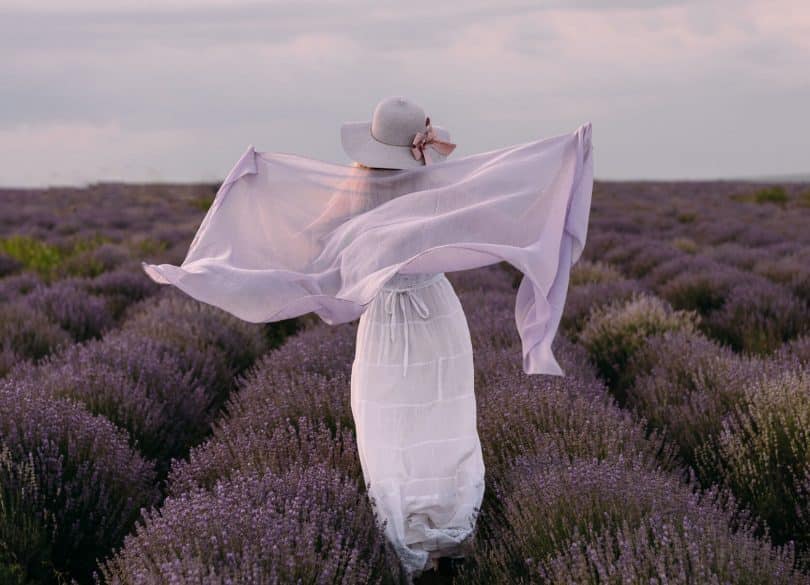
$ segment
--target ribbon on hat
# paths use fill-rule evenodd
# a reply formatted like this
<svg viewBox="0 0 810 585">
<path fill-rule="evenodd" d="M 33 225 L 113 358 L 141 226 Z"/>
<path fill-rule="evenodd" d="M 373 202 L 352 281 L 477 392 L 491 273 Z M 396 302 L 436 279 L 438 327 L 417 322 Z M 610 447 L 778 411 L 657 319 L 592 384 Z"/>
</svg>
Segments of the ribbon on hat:
<svg viewBox="0 0 810 585">
<path fill-rule="evenodd" d="M 432 148 L 438 152 L 446 156 L 450 154 L 455 148 L 456 144 L 439 139 L 437 134 L 430 122 L 430 118 L 426 116 L 426 130 L 423 132 L 417 132 L 413 140 L 411 148 L 412 154 L 416 160 L 424 160 L 425 165 L 432 163 L 429 156 L 428 147 Z"/>
</svg>

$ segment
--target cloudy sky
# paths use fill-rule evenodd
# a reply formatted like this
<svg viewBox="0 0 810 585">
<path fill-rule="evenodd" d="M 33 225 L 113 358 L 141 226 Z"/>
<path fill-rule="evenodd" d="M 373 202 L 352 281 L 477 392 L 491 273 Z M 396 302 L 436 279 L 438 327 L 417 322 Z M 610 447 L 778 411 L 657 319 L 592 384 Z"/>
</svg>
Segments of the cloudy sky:
<svg viewBox="0 0 810 585">
<path fill-rule="evenodd" d="M 154 181 L 220 181 L 250 143 L 260 150 L 290 152 L 339 163 L 349 162 L 340 145 L 339 128 L 342 121 L 369 119 L 376 101 L 390 95 L 405 95 L 423 105 L 433 122 L 449 129 L 460 156 L 572 131 L 582 122 L 592 121 L 596 178 L 707 178 L 810 173 L 810 4 L 805 0 L 553 0 L 318 1 L 160 0 L 0 0 L 0 186 L 84 184 L 101 180 Z"/>
</svg>

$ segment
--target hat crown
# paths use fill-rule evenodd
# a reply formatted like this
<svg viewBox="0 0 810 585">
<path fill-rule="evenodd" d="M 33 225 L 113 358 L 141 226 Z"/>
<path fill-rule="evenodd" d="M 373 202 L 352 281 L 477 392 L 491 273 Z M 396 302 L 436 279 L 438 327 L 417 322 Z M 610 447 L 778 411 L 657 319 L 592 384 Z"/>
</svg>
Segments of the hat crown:
<svg viewBox="0 0 810 585">
<path fill-rule="evenodd" d="M 390 145 L 401 146 L 410 146 L 416 133 L 424 130 L 426 123 L 426 115 L 423 108 L 406 98 L 399 96 L 393 96 L 380 101 L 374 109 L 371 126 L 371 134 L 376 140 Z"/>
</svg>

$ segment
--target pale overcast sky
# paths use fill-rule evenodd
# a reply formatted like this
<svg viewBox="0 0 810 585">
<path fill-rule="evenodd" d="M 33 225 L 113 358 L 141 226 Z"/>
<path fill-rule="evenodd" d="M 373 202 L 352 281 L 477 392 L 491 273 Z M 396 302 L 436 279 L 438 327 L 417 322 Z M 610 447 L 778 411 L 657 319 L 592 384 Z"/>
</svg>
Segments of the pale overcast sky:
<svg viewBox="0 0 810 585">
<path fill-rule="evenodd" d="M 457 145 L 455 157 L 572 131 L 584 121 L 592 121 L 596 178 L 706 178 L 810 173 L 810 3 L 806 0 L 592 0 L 588 1 L 446 0 L 309 2 L 305 0 L 246 2 L 235 0 L 0 0 L 0 186 L 77 185 L 103 180 L 150 181 L 216 181 L 222 179 L 250 143 L 260 150 L 290 152 L 343 164 L 350 162 L 340 146 L 339 127 L 344 120 L 367 120 L 379 98 L 402 94 L 420 103 L 434 122 L 447 128 Z"/>
</svg>

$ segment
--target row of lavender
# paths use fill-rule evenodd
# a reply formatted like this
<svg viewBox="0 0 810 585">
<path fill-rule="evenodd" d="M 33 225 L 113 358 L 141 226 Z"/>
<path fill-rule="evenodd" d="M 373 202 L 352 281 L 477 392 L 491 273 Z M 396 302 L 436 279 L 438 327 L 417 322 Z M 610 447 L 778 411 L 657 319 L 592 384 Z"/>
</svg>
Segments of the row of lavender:
<svg viewBox="0 0 810 585">
<path fill-rule="evenodd" d="M 4 546 L 0 558 L 17 572 L 46 581 L 58 570 L 86 583 L 97 562 L 130 531 L 142 508 L 159 504 L 165 492 L 164 481 L 172 460 L 183 457 L 207 435 L 238 375 L 269 347 L 271 339 L 261 327 L 246 324 L 216 309 L 183 298 L 169 288 L 134 307 L 122 325 L 101 338 L 66 346 L 36 363 L 20 362 L 0 382 L 0 498 L 8 515 L 2 518 Z"/>
<path fill-rule="evenodd" d="M 0 238 L 0 583 L 90 582 L 98 563 L 132 528 L 142 509 L 160 504 L 166 493 L 165 479 L 173 459 L 186 456 L 190 448 L 204 440 L 234 384 L 235 377 L 294 328 L 294 320 L 268 326 L 251 325 L 150 281 L 140 269 L 139 260 L 159 253 L 160 261 L 179 262 L 210 195 L 210 188 L 177 188 L 170 199 L 156 199 L 157 192 L 130 187 L 119 194 L 115 186 L 55 194 L 31 192 L 3 192 L 3 234 Z"/>
<path fill-rule="evenodd" d="M 807 303 L 776 284 L 757 289 L 756 278 L 751 285 L 727 289 L 709 273 L 701 274 L 702 259 L 695 257 L 693 265 L 681 258 L 675 262 L 683 272 L 672 271 L 668 279 L 646 279 L 654 285 L 624 279 L 616 268 L 600 263 L 583 263 L 578 274 L 588 283 L 571 291 L 571 306 L 589 306 L 585 318 L 572 309 L 564 323 L 569 336 L 585 347 L 619 403 L 647 421 L 650 428 L 664 431 L 679 449 L 679 459 L 688 464 L 703 487 L 718 486 L 728 487 L 743 506 L 756 516 L 758 535 L 768 536 L 777 544 L 797 542 L 803 567 L 808 567 L 810 543 L 810 383 L 810 321 Z M 685 294 L 673 296 L 673 305 L 655 295 L 679 290 Z M 690 301 L 712 297 L 720 299 L 715 307 Z M 662 272 L 663 263 L 649 273 Z M 713 275 L 722 274 L 723 265 Z"/>
<path fill-rule="evenodd" d="M 126 315 L 127 307 L 154 294 L 160 288 L 140 273 L 139 261 L 148 258 L 179 264 L 212 193 L 211 185 L 181 186 L 94 185 L 85 189 L 0 190 L 0 378 L 20 361 L 34 362 L 64 346 L 99 337 L 117 328 Z"/>
<path fill-rule="evenodd" d="M 715 182 L 672 184 L 604 184 L 597 187 L 591 235 L 585 254 L 589 259 L 606 261 L 620 270 L 619 276 L 637 280 L 640 287 L 653 292 L 677 308 L 696 310 L 702 318 L 699 325 L 703 332 L 738 351 L 766 354 L 807 331 L 810 299 L 810 234 L 806 228 L 810 212 L 810 187 L 798 184 L 781 189 L 774 187 L 758 189 L 749 184 Z M 608 293 L 613 291 L 626 296 L 633 284 L 621 278 L 608 278 L 609 283 L 593 283 Z"/>
<path fill-rule="evenodd" d="M 519 340 L 514 325 L 514 288 L 498 267 L 449 275 L 464 305 L 473 338 L 480 433 L 484 451 L 488 485 L 469 562 L 456 581 L 462 583 L 730 582 L 806 583 L 806 577 L 794 571 L 795 555 L 791 546 L 775 548 L 755 534 L 757 524 L 740 511 L 730 491 L 716 488 L 701 492 L 678 458 L 678 449 L 657 432 L 648 433 L 644 422 L 619 407 L 589 361 L 589 346 L 572 344 L 560 335 L 554 346 L 568 377 L 527 376 L 522 372 Z M 261 359 L 240 382 L 240 391 L 232 395 L 212 437 L 171 469 L 170 496 L 160 510 L 152 510 L 101 571 L 109 583 L 291 583 L 295 582 L 392 583 L 399 579 L 398 566 L 379 529 L 374 529 L 358 462 L 348 395 L 355 326 L 331 327 L 316 323 Z"/>
<path fill-rule="evenodd" d="M 646 421 L 649 429 L 663 431 L 703 487 L 717 486 L 729 489 L 741 506 L 754 514 L 756 533 L 778 544 L 797 543 L 802 568 L 810 567 L 810 257 L 810 238 L 805 227 L 810 215 L 810 190 L 805 186 L 743 190 L 737 185 L 707 185 L 686 186 L 687 197 L 674 190 L 651 191 L 643 198 L 607 185 L 599 200 L 602 208 L 583 263 L 576 268 L 562 326 L 569 338 L 584 346 L 618 402 Z"/>
</svg>

